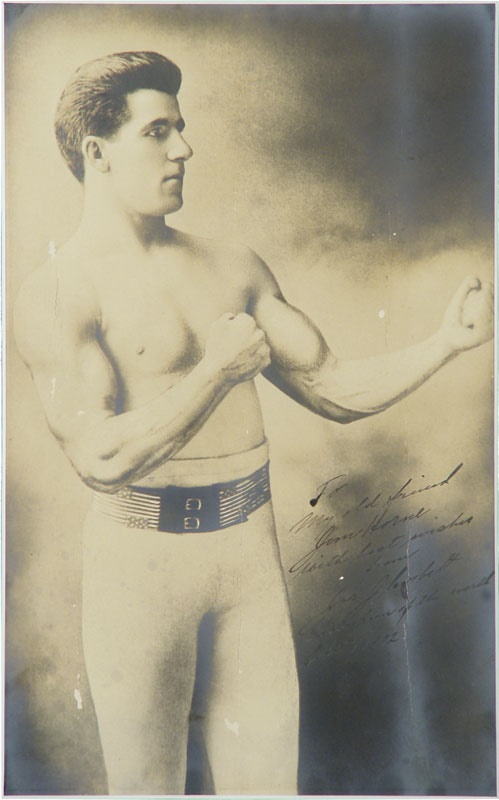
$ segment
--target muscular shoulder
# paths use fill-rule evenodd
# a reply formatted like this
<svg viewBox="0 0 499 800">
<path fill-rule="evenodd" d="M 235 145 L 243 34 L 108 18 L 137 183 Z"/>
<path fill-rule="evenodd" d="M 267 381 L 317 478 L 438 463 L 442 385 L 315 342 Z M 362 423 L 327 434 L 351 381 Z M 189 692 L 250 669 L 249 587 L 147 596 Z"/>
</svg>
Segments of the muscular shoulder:
<svg viewBox="0 0 499 800">
<path fill-rule="evenodd" d="M 62 341 L 68 344 L 88 335 L 90 330 L 95 327 L 97 310 L 92 287 L 85 273 L 79 269 L 74 259 L 61 255 L 51 259 L 30 274 L 21 287 L 14 308 L 14 325 L 16 342 L 21 355 L 28 365 L 50 358 L 55 346 L 59 349 Z"/>
<path fill-rule="evenodd" d="M 224 279 L 230 282 L 236 282 L 241 288 L 245 288 L 251 296 L 256 296 L 261 293 L 270 292 L 274 294 L 280 293 L 276 279 L 268 266 L 258 254 L 249 247 L 229 240 L 222 240 L 210 239 L 177 232 L 180 241 L 194 253 L 205 261 L 209 267 L 216 269 Z"/>
<path fill-rule="evenodd" d="M 248 247 L 230 243 L 222 243 L 223 255 L 221 259 L 226 266 L 229 272 L 235 272 L 241 285 L 245 287 L 249 299 L 248 310 L 251 314 L 257 305 L 264 297 L 275 297 L 282 298 L 282 294 L 277 281 L 270 268 L 258 254 Z"/>
</svg>

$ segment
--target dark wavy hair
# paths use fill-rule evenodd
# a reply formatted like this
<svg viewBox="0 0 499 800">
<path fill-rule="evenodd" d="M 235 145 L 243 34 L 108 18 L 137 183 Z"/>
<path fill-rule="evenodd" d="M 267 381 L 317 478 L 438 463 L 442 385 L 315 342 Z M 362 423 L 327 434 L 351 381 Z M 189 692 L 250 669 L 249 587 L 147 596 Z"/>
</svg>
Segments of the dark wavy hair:
<svg viewBox="0 0 499 800">
<path fill-rule="evenodd" d="M 84 160 L 82 150 L 82 142 L 87 135 L 110 137 L 130 118 L 126 95 L 141 89 L 155 89 L 171 95 L 177 95 L 181 82 L 181 73 L 179 68 L 162 54 L 146 51 L 117 53 L 93 60 L 81 66 L 72 76 L 59 99 L 55 119 L 55 132 L 60 150 L 72 173 L 82 183 L 84 179 Z"/>
</svg>

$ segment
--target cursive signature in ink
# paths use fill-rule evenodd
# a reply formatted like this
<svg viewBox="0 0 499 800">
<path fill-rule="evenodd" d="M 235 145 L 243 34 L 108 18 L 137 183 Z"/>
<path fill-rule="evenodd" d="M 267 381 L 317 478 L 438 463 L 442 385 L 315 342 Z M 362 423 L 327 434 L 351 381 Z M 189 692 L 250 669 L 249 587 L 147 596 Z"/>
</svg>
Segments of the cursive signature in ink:
<svg viewBox="0 0 499 800">
<path fill-rule="evenodd" d="M 348 509 L 344 514 L 345 515 L 356 509 L 381 508 L 387 507 L 397 500 L 405 500 L 411 497 L 443 487 L 449 484 L 462 468 L 465 462 L 461 462 L 444 478 L 438 481 L 416 488 L 411 488 L 410 491 L 406 491 L 413 484 L 414 478 L 410 477 L 398 488 L 393 493 L 389 492 L 387 493 L 379 492 L 372 497 L 368 496 L 363 497 L 352 509 Z M 315 507 L 321 498 L 331 498 L 350 485 L 349 481 L 340 482 L 348 476 L 342 473 L 329 479 L 323 483 L 317 488 L 315 497 L 309 501 L 311 506 Z"/>
<path fill-rule="evenodd" d="M 463 467 L 462 461 L 442 479 L 413 489 L 413 477 L 409 479 L 393 491 L 380 491 L 372 496 L 366 496 L 336 513 L 320 513 L 316 510 L 309 511 L 289 529 L 293 535 L 304 534 L 313 535 L 313 544 L 287 569 L 292 576 L 303 575 L 343 564 L 348 561 L 362 559 L 372 561 L 365 569 L 370 572 L 376 567 L 384 567 L 406 559 L 392 551 L 406 549 L 405 558 L 418 553 L 420 548 L 408 550 L 408 546 L 417 540 L 461 526 L 469 525 L 473 519 L 472 515 L 467 516 L 462 512 L 450 518 L 441 519 L 438 512 L 428 506 L 421 506 L 415 509 L 405 509 L 401 506 L 422 493 L 439 490 L 448 485 Z M 351 485 L 343 472 L 327 480 L 317 488 L 315 497 L 309 502 L 315 510 L 322 498 L 334 498 Z M 433 525 L 412 532 L 416 522 L 433 515 Z M 354 542 L 368 539 L 359 549 Z M 390 538 L 380 535 L 394 531 Z M 397 514 L 392 506 L 398 500 Z M 400 528 L 404 529 L 404 535 L 398 532 Z M 372 514 L 365 519 L 368 510 Z"/>
</svg>

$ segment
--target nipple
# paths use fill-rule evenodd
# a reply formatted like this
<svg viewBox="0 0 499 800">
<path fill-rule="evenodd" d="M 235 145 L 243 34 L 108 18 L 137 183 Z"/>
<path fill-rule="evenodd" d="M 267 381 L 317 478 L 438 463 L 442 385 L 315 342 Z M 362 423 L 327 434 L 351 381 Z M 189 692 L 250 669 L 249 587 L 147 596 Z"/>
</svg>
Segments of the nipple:
<svg viewBox="0 0 499 800">
<path fill-rule="evenodd" d="M 138 348 L 136 352 L 137 352 L 137 355 L 141 355 L 145 352 L 145 348 L 146 347 L 142 346 Z"/>
</svg>

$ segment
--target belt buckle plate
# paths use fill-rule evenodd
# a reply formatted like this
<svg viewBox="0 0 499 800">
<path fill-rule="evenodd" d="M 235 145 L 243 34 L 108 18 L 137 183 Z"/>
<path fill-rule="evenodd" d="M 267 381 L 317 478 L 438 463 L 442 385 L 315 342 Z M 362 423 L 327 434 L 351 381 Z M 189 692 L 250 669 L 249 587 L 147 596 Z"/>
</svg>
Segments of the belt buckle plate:
<svg viewBox="0 0 499 800">
<path fill-rule="evenodd" d="M 202 506 L 202 502 L 200 498 L 187 498 L 185 502 L 185 510 L 190 511 L 197 511 L 201 510 Z"/>
</svg>

